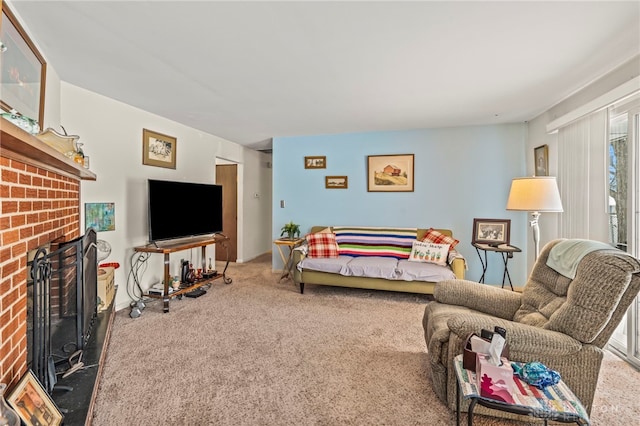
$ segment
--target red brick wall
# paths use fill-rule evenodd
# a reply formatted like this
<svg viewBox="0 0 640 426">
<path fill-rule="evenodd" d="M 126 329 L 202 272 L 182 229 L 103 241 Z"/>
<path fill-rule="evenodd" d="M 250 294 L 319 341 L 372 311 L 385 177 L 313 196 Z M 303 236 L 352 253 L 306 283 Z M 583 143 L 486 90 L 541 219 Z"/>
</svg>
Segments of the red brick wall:
<svg viewBox="0 0 640 426">
<path fill-rule="evenodd" d="M 63 175 L 10 159 L 0 155 L 0 173 L 1 177 L 0 190 L 0 382 L 13 386 L 26 371 L 27 364 L 26 313 L 26 278 L 27 252 L 59 238 L 64 241 L 78 237 L 80 230 L 80 180 Z"/>
</svg>

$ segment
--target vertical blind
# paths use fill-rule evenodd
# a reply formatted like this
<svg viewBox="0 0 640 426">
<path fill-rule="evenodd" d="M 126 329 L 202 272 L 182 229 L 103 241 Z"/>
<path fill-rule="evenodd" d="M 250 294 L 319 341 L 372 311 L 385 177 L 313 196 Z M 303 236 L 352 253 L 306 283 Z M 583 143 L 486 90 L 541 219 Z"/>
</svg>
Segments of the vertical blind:
<svg viewBox="0 0 640 426">
<path fill-rule="evenodd" d="M 581 238 L 608 241 L 606 232 L 608 221 L 606 210 L 608 197 L 607 190 L 607 110 L 603 109 L 581 118 L 563 127 L 558 130 L 558 185 L 564 209 L 564 213 L 560 215 L 558 223 L 558 235 L 563 238 Z"/>
</svg>

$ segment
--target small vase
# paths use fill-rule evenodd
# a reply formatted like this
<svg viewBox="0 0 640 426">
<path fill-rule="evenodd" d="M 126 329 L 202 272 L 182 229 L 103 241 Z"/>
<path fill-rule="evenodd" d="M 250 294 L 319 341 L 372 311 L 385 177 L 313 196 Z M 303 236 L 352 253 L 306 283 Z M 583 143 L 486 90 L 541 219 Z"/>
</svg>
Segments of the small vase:
<svg viewBox="0 0 640 426">
<path fill-rule="evenodd" d="M 4 397 L 4 393 L 7 387 L 7 385 L 3 383 L 0 383 L 0 426 L 20 426 L 20 419 L 18 415 L 6 402 Z"/>
<path fill-rule="evenodd" d="M 84 153 L 82 149 L 83 143 L 76 143 L 77 148 L 74 157 L 74 161 L 79 164 L 84 165 L 84 157 L 85 159 Z"/>
</svg>

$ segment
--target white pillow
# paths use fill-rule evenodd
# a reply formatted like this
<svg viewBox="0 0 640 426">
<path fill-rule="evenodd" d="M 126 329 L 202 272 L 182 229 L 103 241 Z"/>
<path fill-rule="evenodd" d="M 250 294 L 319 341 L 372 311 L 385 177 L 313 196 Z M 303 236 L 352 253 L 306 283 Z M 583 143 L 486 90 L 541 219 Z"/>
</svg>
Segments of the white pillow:
<svg viewBox="0 0 640 426">
<path fill-rule="evenodd" d="M 422 242 L 417 240 L 413 242 L 411 253 L 408 260 L 415 262 L 423 262 L 434 263 L 438 265 L 446 265 L 448 252 L 449 250 L 450 244 L 439 244 L 428 242 Z"/>
</svg>

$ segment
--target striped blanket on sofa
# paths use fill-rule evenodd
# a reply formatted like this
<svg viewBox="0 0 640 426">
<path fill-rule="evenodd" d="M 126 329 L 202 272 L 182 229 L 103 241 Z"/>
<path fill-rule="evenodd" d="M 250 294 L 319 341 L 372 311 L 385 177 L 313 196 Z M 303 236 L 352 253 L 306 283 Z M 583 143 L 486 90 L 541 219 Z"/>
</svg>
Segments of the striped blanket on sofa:
<svg viewBox="0 0 640 426">
<path fill-rule="evenodd" d="M 413 242 L 417 237 L 417 228 L 396 228 L 374 227 L 334 226 L 333 230 L 336 236 L 336 241 L 338 245 L 338 254 L 355 257 L 366 256 L 374 256 L 389 257 L 399 259 L 408 259 L 411 251 Z"/>
</svg>

